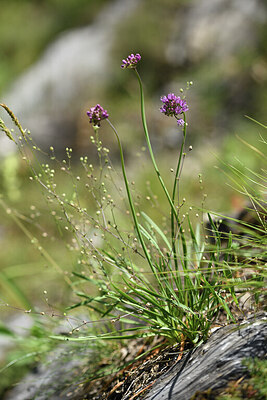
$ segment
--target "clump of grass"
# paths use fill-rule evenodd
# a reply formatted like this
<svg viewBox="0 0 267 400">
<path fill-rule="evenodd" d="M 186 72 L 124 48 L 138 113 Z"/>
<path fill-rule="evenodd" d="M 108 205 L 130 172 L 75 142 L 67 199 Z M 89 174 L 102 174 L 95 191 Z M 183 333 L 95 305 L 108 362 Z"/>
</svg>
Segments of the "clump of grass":
<svg viewBox="0 0 267 400">
<path fill-rule="evenodd" d="M 177 164 L 171 190 L 163 179 L 155 158 L 146 121 L 143 85 L 137 68 L 142 57 L 138 54 L 132 54 L 122 62 L 122 69 L 131 69 L 136 76 L 140 89 L 142 125 L 148 150 L 155 174 L 166 201 L 160 207 L 160 212 L 164 217 L 164 227 L 141 208 L 144 201 L 151 201 L 150 196 L 138 192 L 133 181 L 128 180 L 120 137 L 106 110 L 98 104 L 87 112 L 94 129 L 91 140 L 96 146 L 99 163 L 98 167 L 93 166 L 86 155 L 80 158 L 84 173 L 75 177 L 72 166 L 72 149 L 66 148 L 66 157 L 60 161 L 56 158 L 54 147 L 50 148 L 47 162 L 42 163 L 37 155 L 43 152 L 35 144 L 30 134 L 22 128 L 18 120 L 6 105 L 1 104 L 19 130 L 18 137 L 1 121 L 0 129 L 16 144 L 31 173 L 30 179 L 37 182 L 44 192 L 50 211 L 67 246 L 72 253 L 74 269 L 71 277 L 64 270 L 45 250 L 17 216 L 10 209 L 10 214 L 34 243 L 44 258 L 59 271 L 79 300 L 68 308 L 68 312 L 79 307 L 85 308 L 89 318 L 69 331 L 69 335 L 52 337 L 61 340 L 83 341 L 132 339 L 159 336 L 166 338 L 169 343 L 186 341 L 196 345 L 207 339 L 211 328 L 222 312 L 226 321 L 235 321 L 234 309 L 242 312 L 240 300 L 246 291 L 255 296 L 256 303 L 260 303 L 261 291 L 264 287 L 265 269 L 264 249 L 266 245 L 266 204 L 263 200 L 260 192 L 255 193 L 254 186 L 261 189 L 265 180 L 263 170 L 262 175 L 248 171 L 253 177 L 248 179 L 235 168 L 229 168 L 239 178 L 234 181 L 238 186 L 238 190 L 248 197 L 259 222 L 258 226 L 229 217 L 229 221 L 243 226 L 242 231 L 234 232 L 230 222 L 227 232 L 223 232 L 209 213 L 209 232 L 200 224 L 194 227 L 192 221 L 192 210 L 184 211 L 186 200 L 180 198 L 181 175 L 186 154 L 185 147 L 188 126 L 186 117 L 188 109 L 184 89 L 178 97 L 173 92 L 161 98 L 163 104 L 160 111 L 177 123 L 177 134 L 183 137 L 181 147 L 177 151 Z M 118 145 L 122 171 L 122 178 L 114 168 L 101 135 L 101 123 L 108 123 Z M 68 176 L 72 184 L 72 191 L 62 193 L 61 174 Z M 102 320 L 98 333 L 88 328 Z M 85 327 L 84 334 L 76 333 Z M 193 84 L 188 81 L 187 90 Z M 81 191 L 86 195 L 78 196 Z M 114 192 L 118 195 L 114 201 Z M 245 267 L 249 272 L 244 274 Z"/>
</svg>

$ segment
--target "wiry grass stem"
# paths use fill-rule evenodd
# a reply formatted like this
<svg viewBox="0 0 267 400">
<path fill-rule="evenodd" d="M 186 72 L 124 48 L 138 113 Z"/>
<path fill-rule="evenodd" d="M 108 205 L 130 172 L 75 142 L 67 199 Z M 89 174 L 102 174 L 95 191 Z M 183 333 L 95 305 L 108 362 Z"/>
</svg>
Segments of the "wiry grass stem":
<svg viewBox="0 0 267 400">
<path fill-rule="evenodd" d="M 152 271 L 156 273 L 155 269 L 153 265 L 152 261 L 147 248 L 144 241 L 142 234 L 140 230 L 139 224 L 136 213 L 131 194 L 128 182 L 126 173 L 125 166 L 123 151 L 120 139 L 118 134 L 115 128 L 108 118 L 107 121 L 115 134 L 118 143 L 121 161 L 122 171 L 125 185 L 128 199 L 131 211 L 132 216 L 134 221 L 135 228 L 138 236 L 138 238 L 142 247 L 146 258 Z"/>
</svg>

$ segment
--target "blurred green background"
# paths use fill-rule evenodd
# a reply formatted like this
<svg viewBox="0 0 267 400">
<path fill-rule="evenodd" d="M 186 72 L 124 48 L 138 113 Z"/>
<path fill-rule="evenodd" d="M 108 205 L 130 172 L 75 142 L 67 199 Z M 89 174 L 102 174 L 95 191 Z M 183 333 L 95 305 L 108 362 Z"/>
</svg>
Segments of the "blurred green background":
<svg viewBox="0 0 267 400">
<path fill-rule="evenodd" d="M 59 159 L 65 158 L 64 147 L 73 147 L 74 175 L 80 175 L 79 157 L 87 154 L 92 162 L 96 162 L 96 152 L 89 139 L 93 132 L 86 118 L 85 110 L 99 102 L 109 110 L 110 118 L 117 127 L 123 141 L 129 175 L 136 180 L 140 192 L 146 193 L 147 181 L 151 181 L 153 191 L 161 198 L 145 149 L 141 124 L 138 85 L 133 72 L 120 70 L 121 59 L 134 51 L 143 55 L 139 70 L 145 87 L 147 117 L 153 146 L 163 175 L 168 183 L 173 179 L 169 169 L 175 168 L 181 137 L 174 121 L 160 113 L 160 96 L 186 87 L 187 81 L 193 81 L 193 86 L 185 94 L 190 107 L 187 146 L 194 145 L 185 162 L 183 179 L 181 185 L 181 198 L 185 196 L 189 205 L 201 207 L 204 192 L 208 195 L 204 206 L 215 211 L 231 212 L 244 204 L 243 197 L 225 183 L 227 179 L 214 165 L 222 166 L 215 156 L 240 167 L 239 160 L 256 172 L 263 167 L 261 159 L 238 139 L 237 135 L 256 147 L 261 147 L 259 134 L 264 134 L 263 130 L 244 116 L 248 115 L 266 124 L 267 90 L 266 5 L 264 1 L 223 1 L 157 0 L 129 1 L 97 0 L 1 0 L 0 25 L 0 97 L 17 113 L 25 128 L 30 128 L 33 138 L 47 149 L 53 144 Z M 70 302 L 69 291 L 60 275 L 52 269 L 6 210 L 10 208 L 17 211 L 28 230 L 37 236 L 47 251 L 58 263 L 64 271 L 71 271 L 75 262 L 70 256 L 53 218 L 48 217 L 48 206 L 38 186 L 29 181 L 29 172 L 19 156 L 11 149 L 2 152 L 0 163 L 0 187 L 3 203 L 0 212 L 0 271 L 1 301 L 10 303 L 14 307 L 28 308 L 33 303 L 44 306 L 43 291 L 49 289 L 52 306 L 60 309 Z M 54 83 L 53 88 L 40 90 L 40 105 L 34 109 L 34 103 L 26 109 L 25 99 L 30 98 L 39 82 L 34 81 L 33 67 L 46 65 L 45 55 L 56 42 L 58 49 L 55 54 L 68 50 L 69 33 L 76 33 L 77 48 L 84 28 L 92 27 L 100 38 L 107 28 L 107 13 L 114 16 L 107 35 L 111 39 L 91 43 L 86 56 L 93 60 L 102 52 L 105 56 L 100 66 L 87 71 L 89 77 L 79 82 L 86 72 L 74 69 L 83 65 L 85 53 L 71 57 L 73 73 L 73 96 L 70 89 L 64 107 L 52 95 L 63 88 Z M 119 170 L 118 153 L 115 141 L 107 126 L 103 126 L 103 142 L 110 150 L 110 157 Z M 23 99 L 21 81 L 25 76 L 32 82 Z M 64 177 L 61 182 L 65 192 L 72 191 L 72 182 Z M 51 122 L 51 131 L 46 127 L 46 134 L 42 132 L 40 114 L 45 121 Z M 53 75 L 54 71 L 47 66 L 43 74 Z M 4 148 L 9 139 L 1 138 L 0 147 Z M 99 68 L 102 74 L 97 82 L 94 74 Z M 2 307 L 3 315 L 8 315 L 12 310 Z M 62 75 L 71 66 L 62 64 Z M 126 13 L 116 19 L 123 6 Z M 86 202 L 86 194 L 81 192 L 82 201 Z M 1 117 L 7 122 L 7 116 L 1 111 Z M 203 183 L 199 184 L 199 174 L 202 174 Z M 76 89 L 79 85 L 84 89 L 79 93 Z"/>
</svg>

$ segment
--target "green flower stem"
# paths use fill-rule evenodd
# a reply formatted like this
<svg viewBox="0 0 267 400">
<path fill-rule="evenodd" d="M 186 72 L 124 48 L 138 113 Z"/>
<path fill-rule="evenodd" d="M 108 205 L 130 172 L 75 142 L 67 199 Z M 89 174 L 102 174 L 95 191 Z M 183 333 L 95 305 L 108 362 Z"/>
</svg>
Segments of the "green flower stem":
<svg viewBox="0 0 267 400">
<path fill-rule="evenodd" d="M 147 126 L 145 112 L 144 95 L 142 81 L 140 75 L 135 67 L 134 70 L 137 76 L 140 88 L 141 102 L 141 113 L 143 126 L 148 147 L 150 155 L 155 171 L 166 196 L 171 207 L 172 219 L 176 219 L 180 231 L 183 248 L 184 257 L 185 263 L 187 254 L 185 238 L 182 230 L 177 211 L 174 204 L 174 199 L 172 200 L 167 189 L 161 176 L 155 160 L 151 144 Z M 176 179 L 175 179 L 173 191 L 175 195 L 176 187 Z M 178 165 L 178 170 L 177 175 L 180 167 L 180 162 Z M 177 269 L 177 259 L 175 263 Z M 181 149 L 180 155 L 183 153 Z M 176 255 L 176 249 L 175 252 Z M 174 227 L 173 230 L 174 232 Z"/>
<path fill-rule="evenodd" d="M 151 269 L 155 275 L 156 277 L 156 271 L 153 264 L 147 248 L 143 239 L 140 229 L 138 220 L 136 214 L 132 198 L 128 183 L 127 177 L 125 169 L 125 165 L 124 160 L 123 151 L 120 139 L 118 134 L 115 128 L 108 118 L 107 121 L 111 127 L 116 136 L 119 148 L 123 176 L 125 184 L 128 199 L 134 223 L 139 240 L 144 252 L 146 258 L 148 262 Z"/>
<path fill-rule="evenodd" d="M 135 72 L 137 76 L 139 82 L 141 98 L 141 110 L 142 122 L 148 147 L 152 162 L 157 175 L 163 189 L 169 202 L 174 214 L 177 218 L 177 213 L 174 205 L 166 187 L 162 178 L 155 160 L 151 144 L 147 126 L 145 112 L 144 96 L 143 87 L 140 75 L 136 69 L 134 69 Z"/>
<path fill-rule="evenodd" d="M 183 140 L 180 151 L 177 167 L 175 177 L 172 196 L 172 200 L 173 204 L 175 200 L 175 196 L 177 185 L 178 179 L 180 174 L 179 174 L 181 166 L 182 157 L 183 155 L 183 151 L 185 143 L 186 135 L 186 117 L 184 112 L 183 115 L 184 119 L 183 136 Z"/>
<path fill-rule="evenodd" d="M 184 264 L 186 268 L 187 262 L 187 250 L 185 238 L 182 229 L 181 224 L 180 226 L 178 215 L 176 217 L 174 213 L 173 214 L 173 209 L 171 209 L 171 225 L 172 245 L 172 249 L 174 256 L 174 260 L 176 269 L 178 268 L 177 255 L 175 241 L 176 241 L 175 226 L 175 218 L 178 224 L 182 242 L 184 257 Z M 174 205 L 175 201 L 175 196 L 177 187 L 177 183 L 179 178 L 181 168 L 181 164 L 185 142 L 186 136 L 186 117 L 184 112 L 183 115 L 184 119 L 183 136 L 183 141 L 181 146 L 180 151 L 179 157 L 176 170 L 174 182 L 172 196 L 172 202 Z"/>
</svg>

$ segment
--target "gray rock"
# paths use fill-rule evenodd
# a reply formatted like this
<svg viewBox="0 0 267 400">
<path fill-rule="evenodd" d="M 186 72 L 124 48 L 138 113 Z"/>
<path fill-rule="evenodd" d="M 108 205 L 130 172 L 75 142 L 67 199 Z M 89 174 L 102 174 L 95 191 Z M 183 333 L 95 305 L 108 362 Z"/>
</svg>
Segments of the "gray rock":
<svg viewBox="0 0 267 400">
<path fill-rule="evenodd" d="M 206 343 L 198 348 L 190 352 L 155 383 L 145 400 L 167 400 L 172 399 L 187 400 L 191 398 L 197 391 L 202 392 L 208 389 L 217 389 L 226 386 L 229 380 L 240 378 L 244 373 L 245 369 L 243 362 L 244 359 L 257 357 L 262 358 L 266 357 L 267 325 L 267 313 L 265 313 L 241 322 L 240 324 L 231 325 L 221 328 L 214 332 Z"/>
<path fill-rule="evenodd" d="M 263 0 L 202 0 L 191 3 L 185 10 L 183 14 L 177 14 L 175 27 L 177 28 L 166 50 L 167 58 L 171 64 L 178 65 L 182 65 L 187 62 L 194 63 L 211 56 L 215 62 L 225 62 L 225 59 L 234 56 L 237 51 L 248 49 L 253 49 L 258 37 L 259 27 L 266 25 L 267 11 L 266 2 Z"/>
<path fill-rule="evenodd" d="M 140 0 L 117 0 L 109 3 L 91 25 L 77 29 L 71 30 L 63 34 L 49 46 L 39 60 L 14 82 L 14 84 L 1 100 L 8 105 L 19 119 L 23 127 L 29 129 L 40 144 L 55 144 L 55 138 L 57 144 L 66 143 L 74 130 L 75 119 L 84 105 L 86 99 L 96 97 L 99 90 L 99 86 L 103 86 L 110 78 L 109 69 L 110 58 L 116 30 L 116 25 L 134 11 Z M 4 155 L 8 151 L 14 149 L 13 143 L 5 138 L 0 138 L 0 154 Z"/>
</svg>

